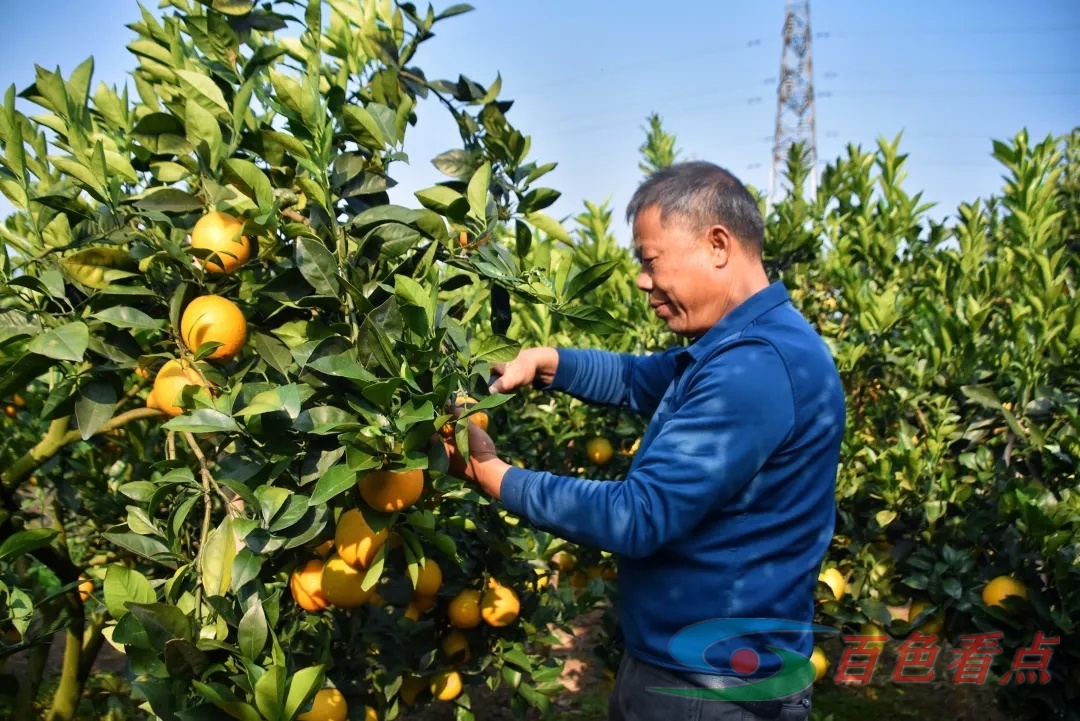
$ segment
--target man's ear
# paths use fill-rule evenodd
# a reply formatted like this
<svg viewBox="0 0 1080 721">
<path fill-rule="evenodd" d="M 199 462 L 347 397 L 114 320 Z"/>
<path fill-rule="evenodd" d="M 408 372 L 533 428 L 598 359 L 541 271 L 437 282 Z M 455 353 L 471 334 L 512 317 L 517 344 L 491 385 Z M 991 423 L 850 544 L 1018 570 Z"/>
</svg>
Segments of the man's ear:
<svg viewBox="0 0 1080 721">
<path fill-rule="evenodd" d="M 727 265 L 735 248 L 737 241 L 724 225 L 716 224 L 709 227 L 706 234 L 706 240 L 714 260 L 715 267 L 722 267 Z"/>
</svg>

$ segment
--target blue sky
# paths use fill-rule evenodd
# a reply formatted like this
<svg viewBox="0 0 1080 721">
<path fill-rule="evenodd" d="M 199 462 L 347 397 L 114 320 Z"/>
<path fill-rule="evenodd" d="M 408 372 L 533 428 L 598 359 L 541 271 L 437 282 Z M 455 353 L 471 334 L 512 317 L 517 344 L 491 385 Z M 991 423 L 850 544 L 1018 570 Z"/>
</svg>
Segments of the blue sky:
<svg viewBox="0 0 1080 721">
<path fill-rule="evenodd" d="M 416 60 L 430 76 L 455 79 L 460 72 L 485 85 L 501 72 L 504 98 L 516 100 L 508 119 L 532 138 L 532 159 L 560 164 L 545 180 L 564 195 L 549 211 L 559 217 L 580 213 L 583 200 L 612 200 L 617 235 L 625 241 L 629 235 L 621 213 L 641 176 L 638 151 L 647 114 L 658 111 L 686 157 L 715 161 L 761 189 L 767 188 L 784 15 L 784 0 L 751 0 L 642 2 L 474 0 L 475 11 L 441 23 Z M 908 189 L 940 204 L 934 216 L 952 213 L 958 203 L 998 191 L 1003 170 L 990 158 L 992 138 L 1008 138 L 1025 127 L 1037 138 L 1066 132 L 1080 123 L 1080 52 L 1074 43 L 1080 28 L 1080 3 L 1075 0 L 964 0 L 887 3 L 859 0 L 831 0 L 811 3 L 819 160 L 832 161 L 850 142 L 872 149 L 878 137 L 905 133 L 901 148 L 909 154 Z M 32 3 L 8 3 L 0 32 L 0 83 L 23 89 L 32 81 L 35 63 L 69 73 L 81 60 L 95 56 L 95 83 L 122 84 L 135 62 L 125 47 L 134 35 L 124 26 L 138 19 L 137 5 L 130 0 L 36 0 Z M 444 179 L 430 164 L 431 157 L 459 143 L 448 115 L 431 102 L 420 105 L 420 123 L 406 144 L 412 163 L 397 166 L 395 202 L 409 202 L 409 193 Z"/>
</svg>

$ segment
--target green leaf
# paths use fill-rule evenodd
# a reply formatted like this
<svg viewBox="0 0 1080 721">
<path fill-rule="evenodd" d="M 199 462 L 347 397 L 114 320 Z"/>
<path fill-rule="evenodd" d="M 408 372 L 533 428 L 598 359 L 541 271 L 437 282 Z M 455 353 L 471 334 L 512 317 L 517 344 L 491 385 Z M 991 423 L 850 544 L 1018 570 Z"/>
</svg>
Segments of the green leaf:
<svg viewBox="0 0 1080 721">
<path fill-rule="evenodd" d="M 111 419 L 117 403 L 117 396 L 112 384 L 101 382 L 95 382 L 87 385 L 80 392 L 75 404 L 75 415 L 79 431 L 83 441 L 89 439 L 105 424 Z"/>
<path fill-rule="evenodd" d="M 493 362 L 508 362 L 516 358 L 521 348 L 521 344 L 499 335 L 495 335 L 487 338 L 472 352 L 473 358 L 477 360 L 485 360 Z"/>
<path fill-rule="evenodd" d="M 518 212 L 525 213 L 536 212 L 548 207 L 558 200 L 561 195 L 560 192 L 550 188 L 538 188 L 529 192 L 522 198 L 518 208 Z"/>
<path fill-rule="evenodd" d="M 570 302 L 577 299 L 589 291 L 603 283 L 620 265 L 620 260 L 611 260 L 592 265 L 569 279 L 563 292 L 565 301 Z"/>
<path fill-rule="evenodd" d="M 28 350 L 34 353 L 58 360 L 81 361 L 89 344 L 89 329 L 84 323 L 76 321 L 48 331 L 42 335 L 35 338 L 29 345 Z"/>
<path fill-rule="evenodd" d="M 107 532 L 102 535 L 109 541 L 138 555 L 170 567 L 176 567 L 170 549 L 158 539 L 133 533 L 117 533 Z"/>
<path fill-rule="evenodd" d="M 463 181 L 473 175 L 476 169 L 476 161 L 472 155 L 463 149 L 453 149 L 436 156 L 431 163 L 441 172 L 450 177 Z"/>
<path fill-rule="evenodd" d="M 121 618 L 127 611 L 126 603 L 152 603 L 158 600 L 158 596 L 154 591 L 146 576 L 133 569 L 114 563 L 105 571 L 105 588 L 103 592 L 105 607 L 113 618 Z"/>
<path fill-rule="evenodd" d="M 594 306 L 586 306 L 561 310 L 557 312 L 569 318 L 574 325 L 590 333 L 601 335 L 623 332 L 625 329 L 624 325 L 615 320 L 605 309 Z"/>
<path fill-rule="evenodd" d="M 289 681 L 287 694 L 282 715 L 286 719 L 294 718 L 298 710 L 323 687 L 325 678 L 324 665 L 317 665 L 303 668 L 294 673 Z"/>
<path fill-rule="evenodd" d="M 382 130 L 374 117 L 362 106 L 350 104 L 344 108 L 344 130 L 353 136 L 360 145 L 375 151 L 382 151 L 387 144 Z"/>
<path fill-rule="evenodd" d="M 301 237 L 296 240 L 296 261 L 301 273 L 304 277 L 320 295 L 329 296 L 337 296 L 339 287 L 337 275 L 338 265 L 337 261 L 333 254 L 318 240 L 305 237 Z"/>
<path fill-rule="evenodd" d="M 324 435 L 338 432 L 345 427 L 352 426 L 359 428 L 359 424 L 355 416 L 341 409 L 330 406 L 319 406 L 301 412 L 292 427 L 293 430 L 320 435 Z"/>
<path fill-rule="evenodd" d="M 231 584 L 232 564 L 237 552 L 231 518 L 225 517 L 217 528 L 211 531 L 207 540 L 199 554 L 199 561 L 203 587 L 207 596 L 221 596 L 227 592 Z"/>
<path fill-rule="evenodd" d="M 224 14 L 235 16 L 241 16 L 249 14 L 255 5 L 254 0 L 213 0 L 212 5 L 213 9 Z"/>
<path fill-rule="evenodd" d="M 189 86 L 200 96 L 206 99 L 214 106 L 221 109 L 227 116 L 230 110 L 221 90 L 209 76 L 194 71 L 176 70 L 176 74 L 185 84 Z"/>
<path fill-rule="evenodd" d="M 101 247 L 90 247 L 64 257 L 61 261 L 61 266 L 74 280 L 89 287 L 103 289 L 113 282 L 134 275 L 126 270 L 135 269 L 135 264 L 126 252 L 117 248 Z"/>
<path fill-rule="evenodd" d="M 286 670 L 281 666 L 275 665 L 270 668 L 256 681 L 254 686 L 256 706 L 268 721 L 277 721 L 281 720 L 282 702 L 284 695 L 286 680 Z"/>
<path fill-rule="evenodd" d="M 504 652 L 503 659 L 517 666 L 526 672 L 531 673 L 533 668 L 528 656 L 524 652 L 518 648 L 512 648 Z"/>
<path fill-rule="evenodd" d="M 200 408 L 188 414 L 178 416 L 161 426 L 166 429 L 181 432 L 202 433 L 240 431 L 239 427 L 235 420 L 229 416 L 216 410 L 208 408 Z"/>
<path fill-rule="evenodd" d="M 285 410 L 290 418 L 295 420 L 300 411 L 300 395 L 298 386 L 293 384 L 258 393 L 252 400 L 250 404 L 235 415 L 244 417 Z"/>
<path fill-rule="evenodd" d="M 541 212 L 532 212 L 525 215 L 525 220 L 531 224 L 539 230 L 556 239 L 568 243 L 570 242 L 570 238 L 564 227 L 557 221 Z"/>
<path fill-rule="evenodd" d="M 214 114 L 200 103 L 197 98 L 189 97 L 186 104 L 185 113 L 185 125 L 187 142 L 194 148 L 206 164 L 216 168 L 222 153 L 223 139 L 220 124 Z"/>
<path fill-rule="evenodd" d="M 234 559 L 230 584 L 231 589 L 237 593 L 246 584 L 258 578 L 265 559 L 255 554 L 249 549 L 245 547 L 240 550 Z"/>
<path fill-rule="evenodd" d="M 467 196 L 471 215 L 478 220 L 482 221 L 486 220 L 486 211 L 489 188 L 491 182 L 492 170 L 490 162 L 484 162 L 473 175 L 468 184 Z"/>
<path fill-rule="evenodd" d="M 33 529 L 17 531 L 7 538 L 0 546 L 0 562 L 5 562 L 19 557 L 49 545 L 59 532 L 54 529 L 37 528 Z"/>
<path fill-rule="evenodd" d="M 140 604 L 132 603 L 128 608 L 131 615 L 141 623 L 152 645 L 156 649 L 163 650 L 167 642 L 172 639 L 191 639 L 191 627 L 189 618 L 177 607 L 169 604 L 161 603 Z"/>
<path fill-rule="evenodd" d="M 135 308 L 124 306 L 114 306 L 94 313 L 90 316 L 119 328 L 139 330 L 153 330 L 162 328 L 164 323 Z"/>
<path fill-rule="evenodd" d="M 169 213 L 188 213 L 204 209 L 203 202 L 195 196 L 179 189 L 168 187 L 151 189 L 134 200 L 134 206 L 142 210 Z"/>
<path fill-rule="evenodd" d="M 268 638 L 268 628 L 266 618 L 260 600 L 256 597 L 253 602 L 240 621 L 238 628 L 238 644 L 241 654 L 245 657 L 254 661 L 260 660 L 260 655 Z"/>
<path fill-rule="evenodd" d="M 319 505 L 327 502 L 349 489 L 355 487 L 357 483 L 357 474 L 346 465 L 342 464 L 333 467 L 320 477 L 309 501 L 309 505 Z"/>
<path fill-rule="evenodd" d="M 417 198 L 423 206 L 437 213 L 451 218 L 455 220 L 463 220 L 467 214 L 469 209 L 468 201 L 460 193 L 446 186 L 434 186 L 414 193 Z"/>
<path fill-rule="evenodd" d="M 209 665 L 208 657 L 187 639 L 175 638 L 166 642 L 164 652 L 165 667 L 171 678 L 186 680 L 191 679 L 202 674 Z"/>
<path fill-rule="evenodd" d="M 224 162 L 224 174 L 226 179 L 242 193 L 265 210 L 273 207 L 273 189 L 269 179 L 254 163 L 242 159 L 230 158 Z"/>
</svg>

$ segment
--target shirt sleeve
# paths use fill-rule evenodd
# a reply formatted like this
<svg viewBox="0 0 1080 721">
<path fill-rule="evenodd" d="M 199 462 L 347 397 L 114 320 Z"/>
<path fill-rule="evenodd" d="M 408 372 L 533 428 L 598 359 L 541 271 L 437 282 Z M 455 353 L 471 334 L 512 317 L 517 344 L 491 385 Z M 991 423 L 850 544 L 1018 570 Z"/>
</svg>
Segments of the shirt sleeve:
<svg viewBox="0 0 1080 721">
<path fill-rule="evenodd" d="M 640 414 L 651 415 L 674 377 L 675 369 L 675 355 L 680 349 L 674 348 L 657 354 L 639 356 L 593 349 L 558 349 L 559 361 L 555 377 L 548 388 L 565 392 L 577 398 L 598 405 L 625 406 Z"/>
<path fill-rule="evenodd" d="M 513 467 L 507 471 L 502 484 L 502 501 L 506 508 L 539 528 L 571 541 L 600 548 L 631 558 L 641 558 L 692 532 L 709 510 L 729 501 L 750 483 L 774 451 L 787 439 L 794 426 L 794 404 L 791 382 L 785 365 L 771 344 L 751 338 L 729 347 L 696 375 L 676 411 L 661 420 L 664 426 L 644 451 L 640 460 L 623 482 L 604 482 L 563 476 Z"/>
</svg>

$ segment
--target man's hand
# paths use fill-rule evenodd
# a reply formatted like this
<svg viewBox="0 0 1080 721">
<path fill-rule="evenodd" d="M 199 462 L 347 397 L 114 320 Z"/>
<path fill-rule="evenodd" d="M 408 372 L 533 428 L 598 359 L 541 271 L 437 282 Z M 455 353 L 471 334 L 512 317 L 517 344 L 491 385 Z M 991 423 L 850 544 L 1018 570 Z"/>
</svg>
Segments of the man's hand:
<svg viewBox="0 0 1080 721">
<path fill-rule="evenodd" d="M 467 465 L 461 452 L 451 440 L 443 439 L 444 446 L 450 459 L 450 469 L 452 474 L 472 480 L 478 483 L 484 491 L 497 500 L 501 498 L 501 487 L 503 478 L 510 465 L 498 458 L 494 443 L 490 436 L 476 424 L 470 422 L 468 426 L 470 459 Z"/>
<path fill-rule="evenodd" d="M 492 372 L 499 377 L 488 387 L 492 393 L 505 393 L 538 381 L 546 385 L 553 382 L 558 365 L 558 351 L 551 347 L 523 349 L 515 359 L 509 362 L 491 363 Z"/>
</svg>

